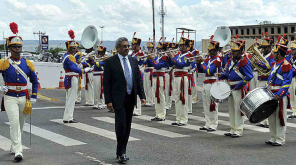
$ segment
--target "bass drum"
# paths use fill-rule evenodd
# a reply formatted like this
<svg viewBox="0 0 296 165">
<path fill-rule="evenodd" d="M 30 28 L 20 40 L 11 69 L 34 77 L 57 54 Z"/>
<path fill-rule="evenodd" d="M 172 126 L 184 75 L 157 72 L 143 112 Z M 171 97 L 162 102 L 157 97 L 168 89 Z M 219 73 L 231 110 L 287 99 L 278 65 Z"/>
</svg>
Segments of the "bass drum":
<svg viewBox="0 0 296 165">
<path fill-rule="evenodd" d="M 239 108 L 244 115 L 246 115 L 251 123 L 258 123 L 269 117 L 276 109 L 278 105 L 278 101 L 274 98 L 274 94 L 267 88 L 259 87 L 260 88 L 256 88 L 248 93 L 245 97 L 240 104 Z"/>
<path fill-rule="evenodd" d="M 228 100 L 229 96 L 230 96 L 231 92 L 230 93 L 231 89 L 230 87 L 226 82 L 220 81 L 213 83 L 210 90 L 211 98 L 214 102 L 218 103 L 222 103 Z"/>
</svg>

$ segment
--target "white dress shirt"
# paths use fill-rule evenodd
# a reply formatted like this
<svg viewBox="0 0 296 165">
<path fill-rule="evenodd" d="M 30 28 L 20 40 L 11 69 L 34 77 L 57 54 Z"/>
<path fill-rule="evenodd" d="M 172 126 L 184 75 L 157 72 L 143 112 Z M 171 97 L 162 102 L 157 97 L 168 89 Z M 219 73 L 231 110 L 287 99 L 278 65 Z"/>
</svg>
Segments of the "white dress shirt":
<svg viewBox="0 0 296 165">
<path fill-rule="evenodd" d="M 129 60 L 128 55 L 125 56 L 126 60 L 126 61 L 128 65 L 131 77 L 133 75 L 132 72 L 131 66 Z M 125 75 L 125 71 L 123 63 L 123 59 L 124 57 L 118 53 L 118 54 L 121 64 L 122 67 L 123 69 Z"/>
</svg>

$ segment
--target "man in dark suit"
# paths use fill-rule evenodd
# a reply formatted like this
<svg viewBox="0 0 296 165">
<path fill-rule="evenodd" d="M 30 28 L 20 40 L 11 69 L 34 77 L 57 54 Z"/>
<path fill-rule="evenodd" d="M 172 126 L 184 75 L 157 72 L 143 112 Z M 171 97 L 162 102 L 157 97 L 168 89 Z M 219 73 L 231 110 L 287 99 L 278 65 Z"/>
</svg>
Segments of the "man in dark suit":
<svg viewBox="0 0 296 165">
<path fill-rule="evenodd" d="M 137 94 L 140 97 L 142 105 L 145 105 L 145 96 L 144 92 L 142 79 L 140 73 L 137 60 L 128 55 L 129 49 L 129 43 L 126 37 L 122 37 L 116 40 L 116 47 L 118 54 L 113 56 L 109 58 L 105 61 L 103 86 L 104 86 L 105 103 L 107 104 L 107 109 L 115 111 L 115 129 L 117 140 L 117 151 L 116 153 L 120 163 L 126 163 L 129 158 L 126 155 L 126 148 L 128 140 L 130 133 L 132 118 L 134 107 L 137 102 Z"/>
</svg>

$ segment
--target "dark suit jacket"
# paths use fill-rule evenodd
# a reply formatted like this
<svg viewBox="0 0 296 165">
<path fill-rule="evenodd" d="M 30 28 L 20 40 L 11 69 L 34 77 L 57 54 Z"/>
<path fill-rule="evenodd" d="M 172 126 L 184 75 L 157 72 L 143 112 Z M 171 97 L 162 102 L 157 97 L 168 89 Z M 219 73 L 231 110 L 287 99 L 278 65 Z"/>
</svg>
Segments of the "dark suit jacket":
<svg viewBox="0 0 296 165">
<path fill-rule="evenodd" d="M 119 58 L 118 55 L 114 55 L 105 61 L 103 78 L 103 87 L 104 91 L 105 101 L 106 104 L 111 103 L 113 104 L 113 108 L 116 109 L 121 109 L 125 106 L 124 105 L 125 96 L 127 92 L 127 84 L 125 78 L 124 71 L 123 69 Z M 131 67 L 133 75 L 133 93 L 135 106 L 137 103 L 137 95 L 139 95 L 140 99 L 146 99 L 143 87 L 143 81 L 141 77 L 138 65 L 138 61 L 134 58 L 128 55 L 128 57 Z"/>
</svg>

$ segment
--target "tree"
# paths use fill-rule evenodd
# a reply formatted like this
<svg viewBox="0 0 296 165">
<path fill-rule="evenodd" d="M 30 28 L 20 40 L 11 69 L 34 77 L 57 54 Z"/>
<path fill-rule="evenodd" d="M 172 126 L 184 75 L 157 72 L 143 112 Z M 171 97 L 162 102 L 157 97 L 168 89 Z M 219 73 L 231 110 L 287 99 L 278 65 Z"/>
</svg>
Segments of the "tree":
<svg viewBox="0 0 296 165">
<path fill-rule="evenodd" d="M 0 44 L 0 51 L 3 51 L 5 47 L 5 45 L 4 44 Z"/>
<path fill-rule="evenodd" d="M 53 48 L 51 46 L 50 50 L 47 51 L 51 53 L 52 53 L 54 57 L 59 53 L 57 52 L 64 51 L 68 51 L 66 49 L 60 48 L 59 47 Z"/>
</svg>

